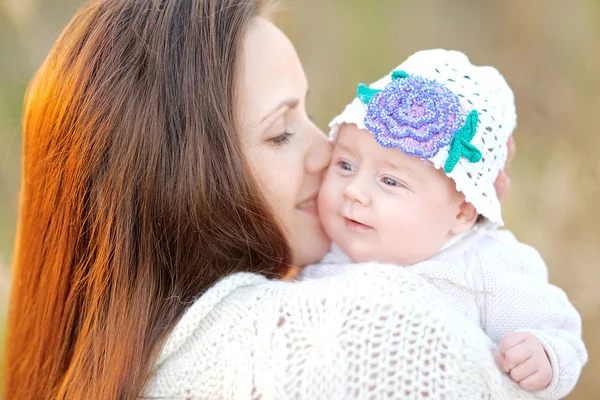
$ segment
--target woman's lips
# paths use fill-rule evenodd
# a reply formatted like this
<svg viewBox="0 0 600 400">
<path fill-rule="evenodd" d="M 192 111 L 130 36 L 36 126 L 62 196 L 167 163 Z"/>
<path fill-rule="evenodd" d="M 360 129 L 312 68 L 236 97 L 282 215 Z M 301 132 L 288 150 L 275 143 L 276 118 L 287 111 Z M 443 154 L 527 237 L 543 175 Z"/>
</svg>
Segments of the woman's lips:
<svg viewBox="0 0 600 400">
<path fill-rule="evenodd" d="M 315 194 L 297 204 L 296 208 L 301 211 L 311 215 L 318 215 L 317 194 Z"/>
<path fill-rule="evenodd" d="M 361 223 L 351 219 L 344 217 L 344 220 L 346 228 L 354 232 L 364 232 L 369 231 L 373 229 L 372 227 Z"/>
</svg>

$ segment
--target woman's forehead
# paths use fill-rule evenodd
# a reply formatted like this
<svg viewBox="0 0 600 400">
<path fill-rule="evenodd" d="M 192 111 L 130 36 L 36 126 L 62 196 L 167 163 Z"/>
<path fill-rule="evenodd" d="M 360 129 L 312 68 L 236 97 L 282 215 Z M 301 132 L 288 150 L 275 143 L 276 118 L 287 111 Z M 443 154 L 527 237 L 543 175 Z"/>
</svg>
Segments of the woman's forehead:
<svg viewBox="0 0 600 400">
<path fill-rule="evenodd" d="M 258 124 L 283 104 L 303 101 L 307 90 L 306 78 L 300 61 L 292 44 L 285 34 L 269 21 L 261 17 L 257 17 L 249 27 L 243 43 L 241 71 L 241 99 L 244 118 L 247 123 Z"/>
</svg>

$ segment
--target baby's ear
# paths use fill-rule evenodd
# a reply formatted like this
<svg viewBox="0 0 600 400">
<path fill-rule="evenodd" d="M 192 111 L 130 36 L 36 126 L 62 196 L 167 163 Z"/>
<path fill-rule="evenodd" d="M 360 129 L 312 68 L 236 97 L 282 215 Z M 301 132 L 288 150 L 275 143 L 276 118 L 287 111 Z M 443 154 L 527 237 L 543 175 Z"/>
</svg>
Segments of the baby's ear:
<svg viewBox="0 0 600 400">
<path fill-rule="evenodd" d="M 478 214 L 474 206 L 470 203 L 464 200 L 459 206 L 458 214 L 456 215 L 456 219 L 454 225 L 451 230 L 451 233 L 456 234 L 464 232 L 470 229 L 474 225 L 478 218 Z"/>
</svg>

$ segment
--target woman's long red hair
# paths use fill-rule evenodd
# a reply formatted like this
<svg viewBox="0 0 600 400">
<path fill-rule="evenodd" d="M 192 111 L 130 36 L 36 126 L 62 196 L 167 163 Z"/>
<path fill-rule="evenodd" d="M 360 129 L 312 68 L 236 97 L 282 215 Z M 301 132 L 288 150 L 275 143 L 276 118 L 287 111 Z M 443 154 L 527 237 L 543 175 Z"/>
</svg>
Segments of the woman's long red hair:
<svg viewBox="0 0 600 400">
<path fill-rule="evenodd" d="M 23 179 L 6 354 L 6 393 L 8 399 L 135 399 L 140 395 L 163 341 L 188 306 L 219 278 L 236 271 L 256 271 L 271 277 L 283 276 L 289 261 L 289 247 L 249 172 L 239 140 L 234 111 L 240 44 L 249 21 L 261 11 L 257 0 L 95 0 L 79 12 L 64 31 L 30 85 L 25 101 Z"/>
</svg>

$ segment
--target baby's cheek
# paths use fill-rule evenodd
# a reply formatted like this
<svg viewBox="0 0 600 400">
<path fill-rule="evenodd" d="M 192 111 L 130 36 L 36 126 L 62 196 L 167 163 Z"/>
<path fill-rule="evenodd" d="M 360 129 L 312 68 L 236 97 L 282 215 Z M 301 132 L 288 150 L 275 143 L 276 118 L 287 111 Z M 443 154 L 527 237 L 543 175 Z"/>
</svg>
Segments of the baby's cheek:
<svg viewBox="0 0 600 400">
<path fill-rule="evenodd" d="M 408 265 L 425 260 L 429 254 L 430 246 L 430 240 L 427 229 L 422 225 L 422 222 L 413 218 L 407 218 L 404 223 L 398 225 L 392 234 L 388 235 L 388 239 L 385 248 L 389 251 L 394 253 L 392 255 L 398 264 Z"/>
<path fill-rule="evenodd" d="M 328 175 L 322 184 L 319 191 L 318 204 L 319 209 L 327 210 L 329 211 L 333 208 L 336 203 L 340 201 L 340 196 L 342 195 L 340 192 L 339 185 L 334 179 L 330 177 L 328 172 Z"/>
<path fill-rule="evenodd" d="M 319 215 L 321 222 L 326 234 L 332 241 L 341 246 L 346 254 L 350 254 L 343 247 L 349 247 L 346 243 L 352 240 L 345 228 L 343 219 L 339 213 L 338 207 L 329 200 L 327 201 L 319 201 Z"/>
<path fill-rule="evenodd" d="M 410 229 L 401 229 L 405 225 L 401 223 L 396 226 L 389 228 L 385 234 L 379 234 L 379 249 L 380 257 L 386 262 L 398 264 L 403 264 L 405 259 L 410 256 L 412 241 L 409 232 Z"/>
<path fill-rule="evenodd" d="M 380 219 L 383 225 L 384 231 L 387 238 L 397 245 L 405 245 L 415 241 L 415 236 L 421 236 L 420 230 L 422 229 L 420 219 L 418 216 L 418 211 L 407 207 L 405 208 L 398 204 L 396 211 L 392 206 L 390 211 Z"/>
<path fill-rule="evenodd" d="M 323 224 L 330 222 L 336 210 L 334 194 L 326 187 L 322 185 L 317 202 L 318 206 L 319 216 Z"/>
</svg>

